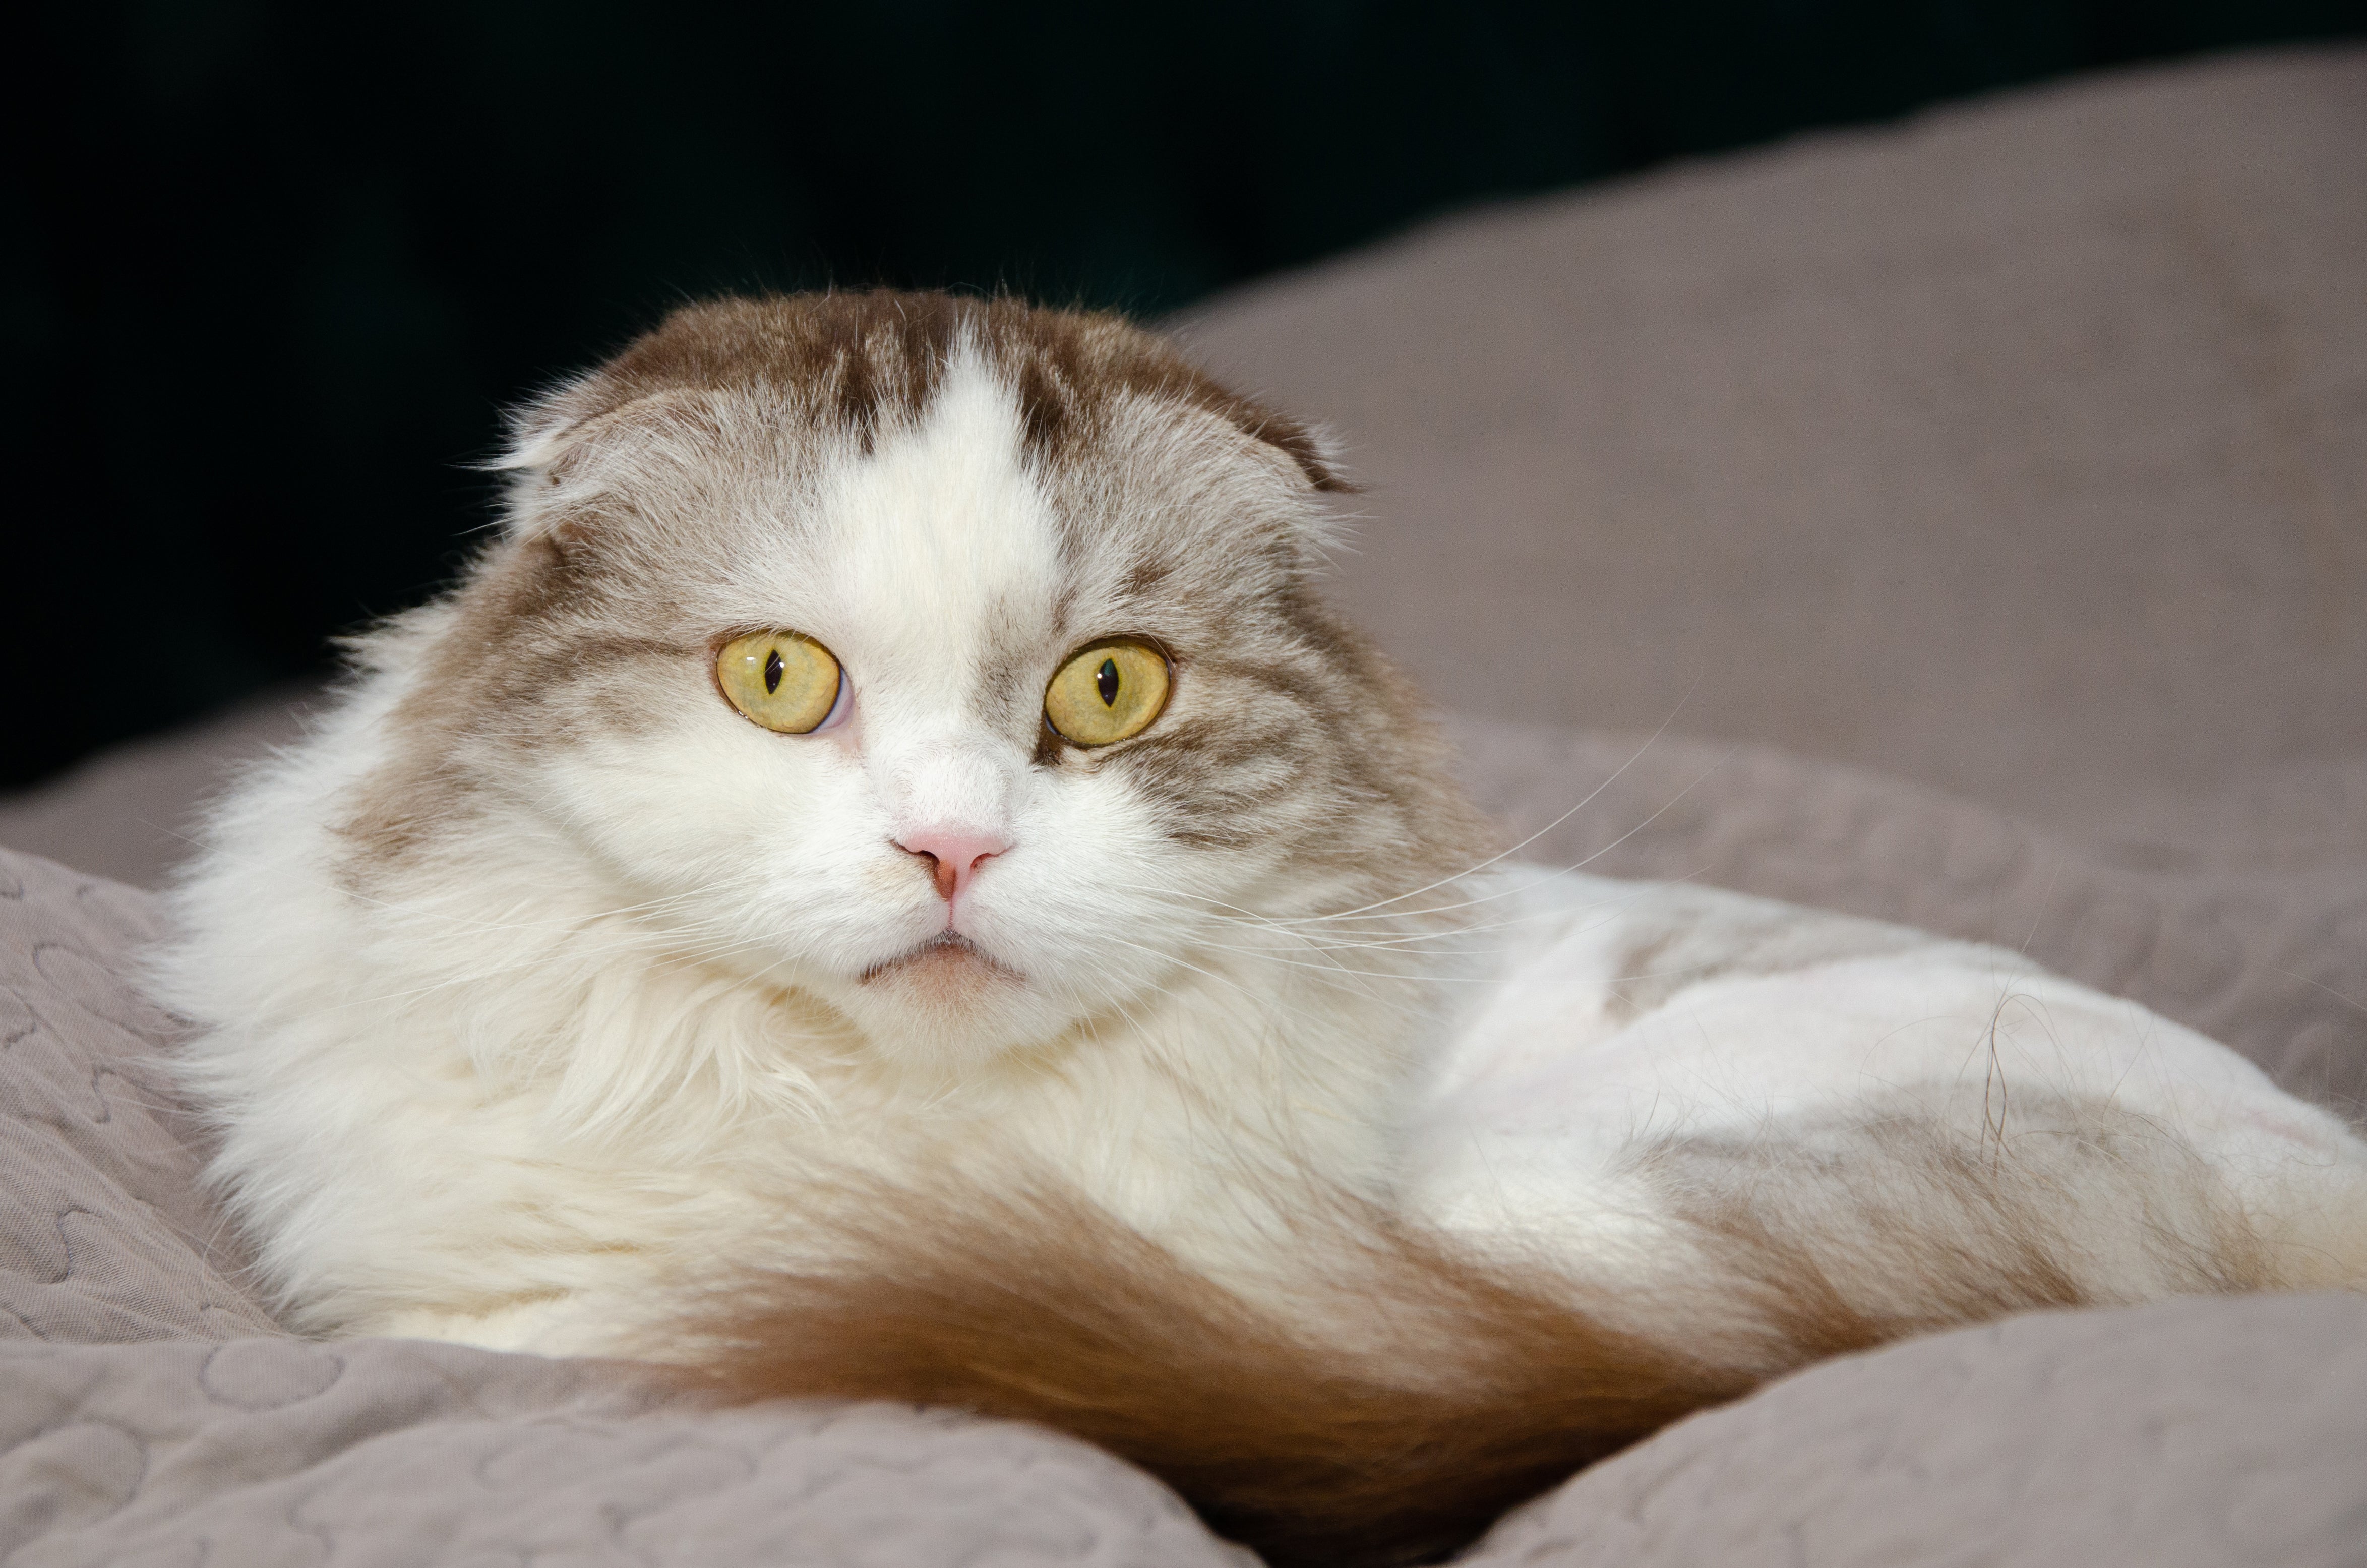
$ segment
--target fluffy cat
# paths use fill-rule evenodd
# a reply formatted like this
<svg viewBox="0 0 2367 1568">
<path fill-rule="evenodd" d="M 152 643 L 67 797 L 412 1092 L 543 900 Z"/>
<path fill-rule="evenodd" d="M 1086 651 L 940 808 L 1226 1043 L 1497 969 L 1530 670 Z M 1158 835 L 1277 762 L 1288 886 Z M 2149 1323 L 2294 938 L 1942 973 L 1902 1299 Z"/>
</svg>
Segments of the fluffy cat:
<svg viewBox="0 0 2367 1568">
<path fill-rule="evenodd" d="M 291 1326 L 680 1363 L 739 1397 L 816 1393 L 939 1400 L 1060 1424 L 1154 1467 L 1223 1528 L 1280 1557 L 1395 1560 L 1438 1552 L 1581 1462 L 1814 1357 L 2025 1307 L 2358 1282 L 2367 1272 L 2367 1145 L 2214 1042 L 1989 949 L 1704 890 L 1614 883 L 1496 858 L 1409 688 L 1317 596 L 1341 472 L 1309 429 L 1213 383 L 1161 340 L 1113 318 L 941 296 L 876 292 L 693 306 L 518 418 L 504 527 L 447 596 L 359 639 L 345 697 L 305 744 L 247 778 L 218 812 L 158 971 L 163 994 L 198 1025 L 179 1065 L 221 1136 L 211 1176 Z"/>
</svg>

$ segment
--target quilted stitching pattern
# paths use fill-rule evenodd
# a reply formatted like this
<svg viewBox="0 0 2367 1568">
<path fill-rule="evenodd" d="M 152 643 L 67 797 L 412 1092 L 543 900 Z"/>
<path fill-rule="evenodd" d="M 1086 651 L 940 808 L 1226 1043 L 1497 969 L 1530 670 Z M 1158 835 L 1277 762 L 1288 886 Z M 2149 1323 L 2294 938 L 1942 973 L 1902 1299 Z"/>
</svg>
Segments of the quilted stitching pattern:
<svg viewBox="0 0 2367 1568">
<path fill-rule="evenodd" d="M 1249 1556 L 1217 1541 L 1163 1488 L 1095 1449 L 1042 1432 L 886 1406 L 810 1406 L 722 1412 L 669 1409 L 605 1368 L 389 1340 L 322 1347 L 280 1338 L 135 1346 L 0 1346 L 0 1560 L 12 1568 L 142 1563 L 180 1568 L 306 1568 L 323 1563 L 535 1564 L 537 1568 L 651 1568 L 794 1562 L 907 1567 L 1050 1564 L 1240 1568 Z"/>
<path fill-rule="evenodd" d="M 171 1025 L 123 974 L 127 951 L 153 932 L 153 904 L 144 895 L 27 857 L 0 854 L 0 1337 L 107 1344 L 185 1335 L 214 1337 L 274 1332 L 270 1319 L 233 1280 L 240 1263 L 198 1195 L 194 1131 L 154 1061 Z"/>
</svg>

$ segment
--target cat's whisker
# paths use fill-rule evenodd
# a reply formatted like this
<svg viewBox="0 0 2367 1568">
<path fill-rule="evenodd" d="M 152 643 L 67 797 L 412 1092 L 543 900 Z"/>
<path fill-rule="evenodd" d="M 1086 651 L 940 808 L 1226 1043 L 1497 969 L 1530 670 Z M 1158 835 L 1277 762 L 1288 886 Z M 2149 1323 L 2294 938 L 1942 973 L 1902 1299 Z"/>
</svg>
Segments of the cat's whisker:
<svg viewBox="0 0 2367 1568">
<path fill-rule="evenodd" d="M 1178 898 L 1195 901 L 1190 904 L 1171 903 L 1169 906 L 1190 915 L 1297 943 L 1310 949 L 1396 947 L 1410 951 L 1423 951 L 1411 943 L 1451 942 L 1470 927 L 1442 926 L 1404 932 L 1391 938 L 1359 933 L 1356 940 L 1329 942 L 1263 913 L 1210 900 L 1185 890 L 1152 884 L 1118 884 L 1138 892 L 1147 893 L 1172 901 Z"/>
<path fill-rule="evenodd" d="M 1225 976 L 1177 958 L 1172 952 L 1114 936 L 1109 939 L 1160 959 L 1168 963 L 1203 976 L 1266 1006 L 1283 1007 L 1296 1017 L 1319 1021 L 1302 1008 L 1271 995 L 1263 995 Z M 1376 1004 L 1414 1016 L 1419 1016 L 1419 1010 L 1373 996 L 1353 986 L 1342 987 Z M 1327 983 L 1334 976 L 1327 975 L 1321 983 Z"/>
<path fill-rule="evenodd" d="M 1415 910 L 1372 913 L 1377 904 L 1339 914 L 1304 916 L 1276 916 L 1213 900 L 1203 913 L 1218 919 L 1230 919 L 1277 931 L 1349 921 L 1383 923 L 1412 921 L 1444 915 L 1530 892 L 1561 877 L 1577 873 L 1649 826 L 1732 756 L 1732 747 L 1649 815 L 1609 843 L 1574 863 L 1546 870 L 1533 879 L 1476 897 Z M 1138 886 L 1138 891 L 1197 899 L 1200 895 L 1172 887 Z M 1450 937 L 1459 931 L 1486 927 L 1456 926 L 1444 931 L 1416 935 L 1419 940 L 1431 936 Z M 1525 919 L 1556 917 L 1548 912 L 1538 915 L 1515 917 L 1514 924 Z M 1447 879 L 1421 892 L 1450 884 L 1455 879 Z M 1475 868 L 1462 876 L 1475 875 L 1481 868 Z"/>
<path fill-rule="evenodd" d="M 1218 917 L 1221 921 L 1298 941 L 1308 947 L 1328 949 L 1382 949 L 1447 955 L 1468 950 L 1462 938 L 1566 917 L 1566 910 L 1546 909 L 1474 924 L 1406 932 L 1392 936 L 1357 934 L 1351 937 L 1329 938 L 1295 929 L 1274 927 L 1271 925 Z"/>
<path fill-rule="evenodd" d="M 553 953 L 540 953 L 509 963 L 464 972 L 419 986 L 352 997 L 295 1016 L 311 1018 L 333 1016 L 351 1009 L 411 1000 L 447 990 L 474 985 L 541 968 L 636 950 L 659 956 L 672 956 L 651 940 L 636 937 L 589 949 L 574 948 Z M 705 962 L 743 951 L 758 950 L 770 944 L 765 938 L 742 938 L 704 949 L 691 949 L 692 956 L 684 961 Z"/>
<path fill-rule="evenodd" d="M 1528 921 L 1554 917 L 1555 912 L 1548 911 L 1455 932 L 1409 933 L 1396 937 L 1328 941 L 1294 932 L 1275 930 L 1246 922 L 1236 922 L 1245 932 L 1271 937 L 1292 943 L 1292 950 L 1306 953 L 1372 952 L 1422 957 L 1451 957 L 1497 950 L 1474 948 L 1460 938 L 1510 928 Z M 1203 942 L 1195 944 L 1205 949 L 1251 953 L 1271 953 L 1274 949 L 1249 942 L 1223 943 Z"/>
<path fill-rule="evenodd" d="M 1453 930 L 1407 932 L 1394 937 L 1363 937 L 1354 940 L 1327 941 L 1304 932 L 1250 918 L 1215 915 L 1216 921 L 1292 944 L 1291 952 L 1327 961 L 1311 965 L 1276 951 L 1273 947 L 1248 943 L 1199 942 L 1200 950 L 1233 953 L 1296 969 L 1326 969 L 1370 979 L 1404 981 L 1412 978 L 1410 969 L 1351 969 L 1334 955 L 1362 952 L 1414 959 L 1476 959 L 1501 956 L 1520 949 L 1509 948 L 1479 947 L 1464 938 L 1563 916 L 1560 912 L 1547 910 Z M 1423 977 L 1451 984 L 1489 983 L 1487 977 L 1441 973 L 1433 971 Z"/>
<path fill-rule="evenodd" d="M 1614 839 L 1576 862 L 1549 870 L 1530 881 L 1475 898 L 1400 914 L 1407 918 L 1446 914 L 1531 892 L 1558 879 L 1582 871 L 1587 867 L 1622 846 L 1677 805 L 1690 791 L 1727 762 L 1739 746 L 1738 743 L 1688 782 L 1658 809 Z M 1353 911 L 1342 915 L 1311 917 L 1308 922 L 1390 918 Z"/>
<path fill-rule="evenodd" d="M 401 916 L 425 918 L 484 931 L 571 930 L 622 915 L 651 913 L 694 903 L 752 881 L 751 873 L 742 872 L 686 890 L 634 904 L 622 905 L 554 920 L 527 921 L 491 920 L 447 914 L 433 909 L 423 900 L 398 901 L 382 899 L 354 890 L 346 890 L 347 896 Z"/>
<path fill-rule="evenodd" d="M 1237 915 L 1206 911 L 1195 911 L 1220 922 L 1299 942 L 1311 950 L 1353 950 L 1359 949 L 1380 949 L 1447 957 L 1510 950 L 1473 949 L 1461 938 L 1568 917 L 1568 910 L 1549 908 L 1476 924 L 1460 924 L 1408 932 L 1392 937 L 1359 936 L 1352 940 L 1327 940 L 1298 926 L 1287 926 L 1256 915 Z M 1526 892 L 1560 873 L 1553 873 L 1489 898 L 1467 901 L 1467 907 L 1493 901 L 1494 897 Z M 1625 892 L 1619 899 L 1605 901 L 1607 906 L 1622 910 L 1631 904 L 1636 894 Z M 1687 881 L 1694 872 L 1667 880 L 1670 883 Z M 1410 915 L 1391 917 L 1410 921 Z M 1144 892 L 1168 891 L 1145 887 Z"/>
<path fill-rule="evenodd" d="M 1699 676 L 1656 729 L 1631 756 L 1584 797 L 1551 821 L 1525 837 L 1473 866 L 1406 892 L 1323 918 L 1339 918 L 1355 916 L 1432 892 L 1504 861 L 1563 824 L 1591 803 L 1642 758 L 1668 730 L 1699 685 Z"/>
<path fill-rule="evenodd" d="M 1451 941 L 1462 932 L 1436 930 L 1408 932 L 1396 938 L 1371 938 L 1344 942 L 1327 942 L 1253 913 L 1228 914 L 1209 909 L 1189 910 L 1185 911 L 1249 931 L 1291 942 L 1303 951 L 1396 950 L 1416 953 L 1448 950 L 1419 948 L 1410 944 Z M 1146 884 L 1133 884 L 1132 890 L 1165 898 L 1197 898 L 1185 890 Z M 1270 949 L 1243 945 L 1203 944 L 1207 949 L 1261 955 L 1271 954 Z"/>
</svg>

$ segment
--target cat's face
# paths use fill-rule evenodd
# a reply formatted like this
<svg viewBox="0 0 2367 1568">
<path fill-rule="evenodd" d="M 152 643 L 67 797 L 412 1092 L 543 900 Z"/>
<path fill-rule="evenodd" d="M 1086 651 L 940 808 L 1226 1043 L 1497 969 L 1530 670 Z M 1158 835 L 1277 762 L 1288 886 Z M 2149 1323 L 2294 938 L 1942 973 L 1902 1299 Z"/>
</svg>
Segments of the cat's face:
<svg viewBox="0 0 2367 1568">
<path fill-rule="evenodd" d="M 1195 955 L 1244 944 L 1260 922 L 1344 909 L 1421 884 L 1467 850 L 1469 824 L 1392 678 L 1310 598 L 1330 470 L 1300 433 L 1205 383 L 1155 340 L 1111 321 L 934 298 L 742 302 L 685 312 L 612 366 L 548 401 L 525 429 L 511 535 L 447 606 L 389 637 L 389 657 L 417 661 L 416 691 L 396 712 L 401 760 L 368 790 L 351 833 L 364 858 L 428 855 L 466 867 L 473 835 L 535 846 L 720 965 L 800 987 L 831 1002 L 887 1051 L 957 1062 L 1048 1038 L 1150 993 Z"/>
</svg>

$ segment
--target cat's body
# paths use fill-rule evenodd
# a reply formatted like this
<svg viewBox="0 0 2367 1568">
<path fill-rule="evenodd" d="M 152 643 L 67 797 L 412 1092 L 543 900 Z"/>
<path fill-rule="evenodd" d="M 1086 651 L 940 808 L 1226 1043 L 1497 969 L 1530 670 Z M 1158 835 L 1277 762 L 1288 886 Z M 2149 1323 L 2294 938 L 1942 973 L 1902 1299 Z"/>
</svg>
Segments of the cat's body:
<svg viewBox="0 0 2367 1568">
<path fill-rule="evenodd" d="M 700 306 L 536 408 L 520 429 L 509 528 L 455 595 L 371 636 L 345 702 L 304 746 L 253 777 L 220 813 L 162 972 L 168 997 L 204 1026 L 183 1059 L 223 1139 L 214 1174 L 294 1324 L 315 1332 L 427 1335 L 519 1349 L 713 1358 L 719 1344 L 780 1347 L 770 1389 L 942 1396 L 1063 1420 L 1191 1482 L 1194 1451 L 1129 1436 L 1226 1372 L 1202 1358 L 1221 1318 L 1248 1366 L 1262 1331 L 1201 1304 L 1192 1349 L 1146 1304 L 1048 1408 L 952 1374 L 925 1326 L 878 1355 L 889 1309 L 838 1316 L 793 1291 L 720 1328 L 704 1290 L 746 1276 L 909 1280 L 956 1256 L 977 1276 L 1032 1258 L 1025 1278 L 938 1281 L 961 1366 L 990 1379 L 995 1319 L 1057 1272 L 1117 1301 L 1151 1275 L 1273 1320 L 1273 1356 L 1439 1342 L 1556 1349 L 1585 1409 L 1523 1395 L 1544 1437 L 1596 1423 L 1585 1439 L 1504 1466 L 1510 1487 L 1831 1348 L 2026 1305 L 2356 1280 L 2367 1267 L 2367 1145 L 2202 1037 L 1988 949 L 1696 889 L 1636 887 L 1493 861 L 1408 691 L 1313 596 L 1335 472 L 1305 431 L 1202 379 L 1155 340 L 1111 321 L 931 297 L 863 296 Z M 1144 727 L 1084 742 L 1057 726 L 1071 673 L 1116 716 L 1122 663 L 1160 689 Z M 1376 1485 L 1369 1409 L 1324 1426 L 1339 1377 L 1314 1371 L 1298 1433 L 1348 1433 L 1336 1471 Z M 1472 1349 L 1395 1380 L 1433 1403 L 1495 1398 Z M 766 717 L 787 656 L 840 676 L 794 724 Z M 1025 1226 L 1068 1201 L 1081 1230 L 981 1243 L 977 1223 Z M 1460 1246 L 1526 1267 L 1518 1309 Z M 742 642 L 763 654 L 763 691 L 730 684 Z M 1056 1363 L 1090 1305 L 1059 1335 L 1010 1330 Z M 1002 1181 L 1067 1198 L 1011 1206 Z"/>
<path fill-rule="evenodd" d="M 1455 1021 L 1397 1162 L 1405 1203 L 1455 1234 L 1552 1240 L 1555 1256 L 1580 1259 L 1622 1247 L 1632 1278 L 1651 1279 L 1650 1259 L 1686 1245 L 1687 1195 L 1742 1172 L 1766 1213 L 1872 1205 L 1908 1221 L 1920 1202 L 1935 1237 L 1976 1246 L 1975 1228 L 1943 1220 L 1948 1167 L 1957 1159 L 2019 1180 L 2084 1301 L 2132 1301 L 2239 1282 L 2240 1267 L 2213 1279 L 2212 1227 L 2230 1221 L 2288 1247 L 2252 1285 L 2356 1282 L 2367 1256 L 2367 1148 L 2339 1117 L 2293 1099 L 2228 1049 L 2135 1006 L 2058 978 L 2013 951 L 1709 889 L 1559 876 L 1536 869 L 1501 901 L 1526 930 Z M 1845 1290 L 1898 1292 L 1875 1248 L 1836 1233 L 1820 1265 Z"/>
</svg>

